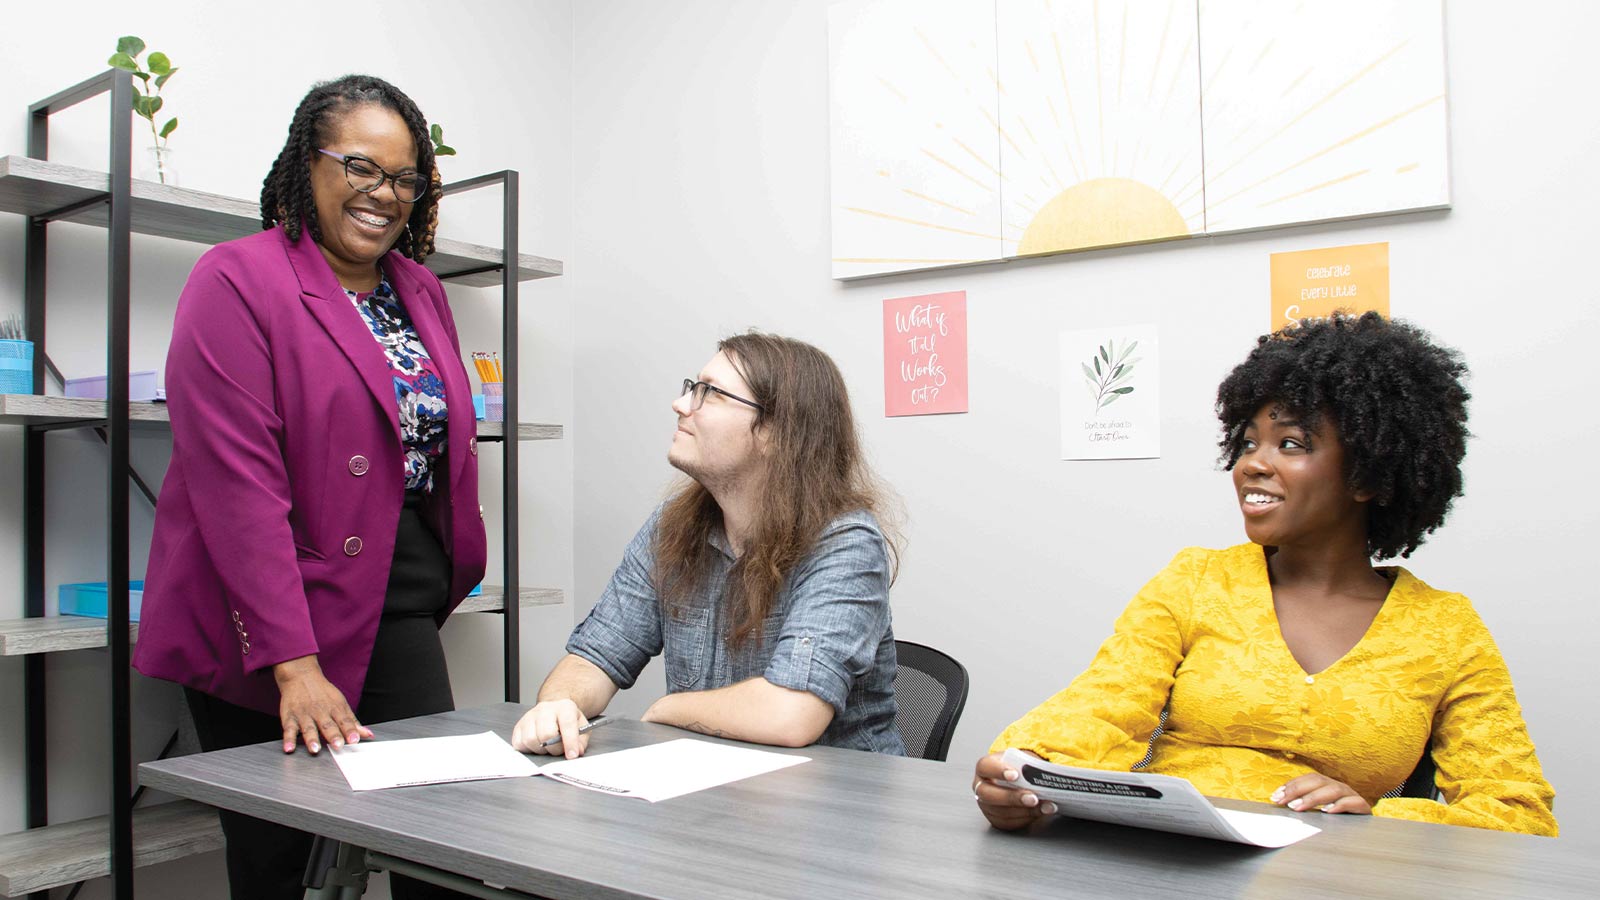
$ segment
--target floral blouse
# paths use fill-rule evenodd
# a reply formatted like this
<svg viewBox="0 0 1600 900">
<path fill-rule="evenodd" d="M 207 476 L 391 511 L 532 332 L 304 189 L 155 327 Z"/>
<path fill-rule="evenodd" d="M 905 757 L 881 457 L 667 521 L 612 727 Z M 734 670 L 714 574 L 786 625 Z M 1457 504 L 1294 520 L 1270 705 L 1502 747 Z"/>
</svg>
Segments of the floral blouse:
<svg viewBox="0 0 1600 900">
<path fill-rule="evenodd" d="M 1544 778 L 1503 660 L 1483 622 L 1464 596 L 1433 589 L 1400 567 L 1379 569 L 1393 580 L 1386 600 L 1363 638 L 1340 659 L 1316 674 L 1304 671 L 1281 638 L 1262 547 L 1249 543 L 1225 550 L 1187 549 L 1142 589 L 1123 613 L 1086 672 L 1001 733 L 991 750 L 1016 747 L 1062 764 L 1126 771 L 1154 750 L 1147 771 L 1187 778 L 1205 795 L 1266 802 L 1276 787 L 1311 770 L 1345 782 L 1371 803 L 1375 815 L 1554 836 L 1553 790 Z M 1430 741 L 1444 804 L 1425 799 L 1381 797 L 1406 779 Z M 1164 733 L 1148 746 L 1163 707 L 1171 705 Z"/>
<path fill-rule="evenodd" d="M 404 450 L 404 481 L 406 490 L 432 491 L 434 466 L 445 450 L 448 420 L 445 388 L 435 365 L 398 297 L 385 278 L 370 294 L 346 290 L 347 295 L 360 313 L 392 368 L 400 431 Z"/>
</svg>

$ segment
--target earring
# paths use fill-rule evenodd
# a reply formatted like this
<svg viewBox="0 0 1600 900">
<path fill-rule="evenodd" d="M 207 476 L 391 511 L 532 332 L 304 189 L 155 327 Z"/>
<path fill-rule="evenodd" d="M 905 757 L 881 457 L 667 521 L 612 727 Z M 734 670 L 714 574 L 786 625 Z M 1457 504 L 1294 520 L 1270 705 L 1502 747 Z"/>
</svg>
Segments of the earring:
<svg viewBox="0 0 1600 900">
<path fill-rule="evenodd" d="M 408 220 L 405 226 L 405 231 L 407 239 L 408 249 L 414 253 L 417 249 L 415 240 Z"/>
</svg>

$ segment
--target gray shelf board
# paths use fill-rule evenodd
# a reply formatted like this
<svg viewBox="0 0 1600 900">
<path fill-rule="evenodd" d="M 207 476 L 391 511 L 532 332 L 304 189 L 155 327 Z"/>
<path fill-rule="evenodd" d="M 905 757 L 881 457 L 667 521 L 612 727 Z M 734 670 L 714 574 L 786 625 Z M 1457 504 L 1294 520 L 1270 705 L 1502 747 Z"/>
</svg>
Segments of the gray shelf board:
<svg viewBox="0 0 1600 900">
<path fill-rule="evenodd" d="M 14 897 L 109 875 L 109 816 L 99 816 L 0 836 L 0 896 Z M 185 800 L 134 809 L 133 839 L 135 868 L 223 848 L 223 838 L 215 808 Z"/>
<path fill-rule="evenodd" d="M 0 657 L 103 648 L 106 644 L 106 620 L 98 618 L 64 615 L 0 620 Z M 481 595 L 468 597 L 454 612 L 461 613 L 496 612 L 504 608 L 504 591 L 501 586 L 485 584 Z M 553 588 L 524 587 L 519 590 L 521 607 L 560 605 L 563 601 L 563 591 Z M 137 641 L 138 623 L 130 623 L 130 641 Z"/>
<path fill-rule="evenodd" d="M 53 424 L 102 419 L 106 418 L 106 404 L 104 400 L 19 394 L 0 394 L 0 423 L 15 424 Z M 165 403 L 140 401 L 129 403 L 130 422 L 138 424 L 164 424 L 169 422 L 169 413 Z M 543 423 L 520 423 L 518 427 L 519 440 L 560 440 L 563 436 L 563 425 Z M 504 435 L 504 423 L 478 422 L 478 436 L 498 438 Z"/>
<path fill-rule="evenodd" d="M 504 588 L 499 585 L 484 584 L 482 594 L 468 597 L 454 610 L 454 614 L 488 612 L 498 612 L 504 608 Z M 524 587 L 519 589 L 520 607 L 525 608 L 543 606 L 560 605 L 563 601 L 563 590 L 555 588 Z"/>
<path fill-rule="evenodd" d="M 134 232 L 212 245 L 262 231 L 258 204 L 247 200 L 135 179 L 131 186 L 132 211 L 131 226 Z M 0 156 L 0 211 L 26 215 L 44 215 L 109 191 L 109 174 L 21 156 Z M 502 249 L 438 237 L 426 265 L 443 279 L 468 286 L 493 286 L 501 283 L 500 274 L 494 270 L 459 276 L 453 274 L 503 262 Z M 558 276 L 564 272 L 562 261 L 526 254 L 518 254 L 518 281 Z M 93 203 L 62 220 L 102 227 L 107 224 L 108 206 Z"/>
</svg>

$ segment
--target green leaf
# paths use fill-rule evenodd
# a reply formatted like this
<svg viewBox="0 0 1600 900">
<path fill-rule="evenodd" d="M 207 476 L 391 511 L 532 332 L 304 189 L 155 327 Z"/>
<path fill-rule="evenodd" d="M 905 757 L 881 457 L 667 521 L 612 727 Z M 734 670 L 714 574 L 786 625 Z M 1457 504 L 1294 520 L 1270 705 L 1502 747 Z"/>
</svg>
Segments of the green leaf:
<svg viewBox="0 0 1600 900">
<path fill-rule="evenodd" d="M 153 52 L 147 58 L 147 65 L 150 72 L 157 75 L 166 74 L 171 71 L 172 67 L 169 59 L 166 54 L 159 52 Z"/>
<path fill-rule="evenodd" d="M 107 61 L 107 65 L 130 72 L 139 72 L 140 69 L 137 63 L 127 54 L 119 52 L 110 56 Z"/>
<path fill-rule="evenodd" d="M 1113 371 L 1111 376 L 1114 381 L 1117 378 L 1123 373 L 1124 367 L 1119 364 Z"/>
<path fill-rule="evenodd" d="M 435 147 L 435 156 L 451 156 L 456 155 L 456 150 L 453 148 L 442 144 Z"/>
<path fill-rule="evenodd" d="M 1081 368 L 1087 379 L 1091 382 L 1098 382 L 1093 372 L 1087 364 L 1080 363 Z"/>
<path fill-rule="evenodd" d="M 1107 394 L 1102 406 L 1108 405 L 1123 396 L 1122 394 L 1118 393 Z"/>
<path fill-rule="evenodd" d="M 173 75 L 177 73 L 178 68 L 173 68 L 165 73 L 159 75 L 156 79 L 155 85 L 158 90 L 162 88 L 165 84 Z"/>
<path fill-rule="evenodd" d="M 442 144 L 442 126 L 436 123 L 430 126 L 430 137 L 435 144 Z"/>
<path fill-rule="evenodd" d="M 1117 360 L 1119 362 L 1123 361 L 1132 351 L 1137 345 L 1139 341 L 1134 341 L 1124 348 Z"/>
<path fill-rule="evenodd" d="M 145 114 L 147 118 L 153 118 L 154 114 L 162 108 L 163 104 L 162 98 L 158 96 L 151 96 L 146 98 L 149 105 L 149 111 Z"/>
<path fill-rule="evenodd" d="M 1117 395 L 1125 395 L 1133 392 L 1136 388 L 1129 386 L 1131 387 L 1124 387 L 1113 390 L 1111 393 Z"/>
<path fill-rule="evenodd" d="M 1096 356 L 1093 361 L 1094 361 L 1094 368 L 1097 375 L 1100 375 L 1102 372 L 1100 359 Z"/>
<path fill-rule="evenodd" d="M 133 98 L 133 109 L 135 113 L 145 118 L 153 120 L 154 112 L 152 108 L 152 103 L 156 98 L 143 95 L 138 95 Z"/>
<path fill-rule="evenodd" d="M 146 46 L 145 42 L 141 39 L 135 36 L 123 36 L 118 39 L 117 50 L 117 54 L 124 54 L 130 57 L 136 57 L 145 50 Z"/>
<path fill-rule="evenodd" d="M 1105 346 L 1101 345 L 1099 348 L 1099 354 L 1102 359 L 1109 363 L 1110 359 Z"/>
<path fill-rule="evenodd" d="M 169 136 L 178 126 L 178 119 L 174 117 L 168 120 L 162 128 L 159 135 L 163 139 Z"/>
<path fill-rule="evenodd" d="M 133 77 L 139 78 L 148 86 L 150 75 L 147 73 L 141 71 L 131 73 Z"/>
</svg>

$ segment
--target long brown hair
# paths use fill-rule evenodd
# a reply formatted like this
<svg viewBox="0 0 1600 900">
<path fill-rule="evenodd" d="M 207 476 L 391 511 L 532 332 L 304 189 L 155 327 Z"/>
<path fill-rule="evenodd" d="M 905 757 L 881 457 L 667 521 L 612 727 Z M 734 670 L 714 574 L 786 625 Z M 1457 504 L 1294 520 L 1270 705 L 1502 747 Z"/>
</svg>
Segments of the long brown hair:
<svg viewBox="0 0 1600 900">
<path fill-rule="evenodd" d="M 745 549 L 728 574 L 725 602 L 730 613 L 727 638 L 734 647 L 760 636 L 760 624 L 770 612 L 788 574 L 809 555 L 828 524 L 842 514 L 860 510 L 874 514 L 885 534 L 892 581 L 899 561 L 891 500 L 864 460 L 844 380 L 833 360 L 814 346 L 793 339 L 751 331 L 726 338 L 717 344 L 746 382 L 761 408 L 751 427 L 765 430 L 766 458 L 763 508 Z M 721 511 L 708 489 L 691 479 L 673 492 L 663 508 L 655 535 L 653 577 L 660 597 L 669 610 L 695 594 L 707 578 L 716 551 L 708 539 L 722 523 Z"/>
</svg>

